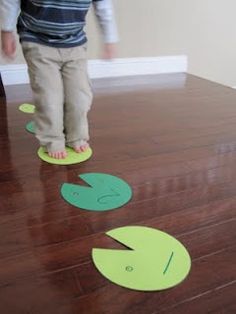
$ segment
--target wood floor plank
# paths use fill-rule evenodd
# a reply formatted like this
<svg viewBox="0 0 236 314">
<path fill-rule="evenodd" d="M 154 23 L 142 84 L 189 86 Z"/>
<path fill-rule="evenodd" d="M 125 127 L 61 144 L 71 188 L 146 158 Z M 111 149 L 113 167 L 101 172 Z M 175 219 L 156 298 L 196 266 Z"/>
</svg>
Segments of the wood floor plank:
<svg viewBox="0 0 236 314">
<path fill-rule="evenodd" d="M 216 299 L 211 296 L 212 300 L 208 299 L 208 305 L 213 308 L 215 306 L 218 311 L 223 306 L 220 303 L 214 304 L 213 299 L 218 300 L 217 289 L 222 289 L 222 282 L 227 287 L 230 294 L 231 295 L 220 301 L 229 309 L 234 307 L 234 303 L 231 303 L 235 279 L 232 270 L 231 260 L 236 257 L 235 247 L 206 257 L 196 259 L 193 263 L 191 274 L 185 282 L 176 287 L 166 291 L 149 293 L 136 292 L 131 290 L 120 287 L 110 283 L 99 274 L 91 263 L 82 265 L 67 273 L 64 272 L 44 277 L 31 278 L 31 281 L 18 281 L 13 284 L 0 288 L 0 304 L 5 307 L 7 302 L 9 293 L 14 293 L 19 301 L 16 308 L 11 304 L 7 304 L 10 314 L 23 313 L 23 310 L 33 308 L 36 313 L 43 314 L 49 314 L 51 310 L 61 314 L 72 313 L 79 313 L 83 314 L 88 313 L 96 314 L 105 313 L 141 313 L 145 312 L 154 314 L 171 311 L 175 312 L 175 306 L 177 311 L 178 307 L 185 306 L 187 308 L 194 301 L 214 292 Z M 204 303 L 201 305 L 196 302 L 197 306 L 191 308 L 191 312 L 198 314 L 198 308 L 203 307 Z M 36 298 L 37 291 L 41 291 L 40 298 Z M 74 281 L 76 277 L 80 283 L 76 285 Z M 24 298 L 24 294 L 28 292 L 28 299 Z M 218 272 L 218 267 L 220 267 L 221 272 Z M 204 272 L 205 276 L 200 275 Z M 80 286 L 81 291 L 77 290 Z"/>
<path fill-rule="evenodd" d="M 16 281 L 0 288 L 0 312 L 9 314 L 14 313 L 43 313 L 45 307 L 50 307 L 54 304 L 66 303 L 82 294 L 82 290 L 77 282 L 75 275 L 70 271 L 64 271 L 53 275 L 38 276 L 36 274 L 26 280 Z"/>
<path fill-rule="evenodd" d="M 226 204 L 225 219 L 231 218 L 231 209 L 227 207 L 233 197 L 225 192 L 225 187 L 220 190 L 215 190 L 219 194 L 211 193 L 204 193 L 204 191 L 200 190 L 201 193 L 196 193 L 196 190 L 189 191 L 189 197 L 187 192 L 175 193 L 171 198 L 167 196 L 158 198 L 152 198 L 142 202 L 139 201 L 128 204 L 122 208 L 115 211 L 110 211 L 102 214 L 88 213 L 68 205 L 63 201 L 46 204 L 38 206 L 30 205 L 29 209 L 18 211 L 16 216 L 10 209 L 5 209 L 5 215 L 1 217 L 2 221 L 0 231 L 3 242 L 17 232 L 22 232 L 28 234 L 28 238 L 31 239 L 31 233 L 34 234 L 37 232 L 37 238 L 41 239 L 45 238 L 44 231 L 52 229 L 56 230 L 54 226 L 58 223 L 58 225 L 62 224 L 58 231 L 63 230 L 63 221 L 65 226 L 65 232 L 68 225 L 73 226 L 73 217 L 78 223 L 81 222 L 81 228 L 78 224 L 78 230 L 74 232 L 74 237 L 89 234 L 93 231 L 100 232 L 110 228 L 124 224 L 130 224 L 152 219 L 156 214 L 159 217 L 173 213 L 177 211 L 186 210 L 187 215 L 191 215 L 197 205 L 200 209 L 202 205 L 207 213 L 207 208 L 218 206 L 214 203 L 223 198 Z M 144 195 L 150 193 L 144 191 L 140 193 L 140 198 Z M 212 211 L 214 215 L 214 207 L 209 210 L 209 218 Z M 66 238 L 61 237 L 61 241 L 69 240 L 64 232 Z M 195 224 L 192 224 L 192 229 L 195 229 Z M 234 185 L 232 188 L 234 197 Z M 37 245 L 42 241 L 40 240 Z"/>
<path fill-rule="evenodd" d="M 32 134 L 26 132 L 25 126 L 33 117 L 19 111 L 18 106 L 24 102 L 32 102 L 32 94 L 28 85 L 6 87 L 7 103 L 0 98 L 0 313 L 7 314 L 55 314 L 110 314 L 204 313 L 235 313 L 235 280 L 236 200 L 236 120 L 235 91 L 209 81 L 181 73 L 164 75 L 107 79 L 94 82 L 95 95 L 93 109 L 89 115 L 91 131 L 92 158 L 85 163 L 63 167 L 44 163 L 37 156 L 38 143 Z M 112 284 L 98 273 L 91 260 L 91 248 L 125 248 L 105 235 L 107 230 L 127 225 L 142 225 L 160 229 L 178 238 L 188 249 L 193 260 L 193 268 L 187 280 L 176 288 L 156 293 L 144 293 L 127 290 Z M 133 197 L 129 203 L 116 210 L 100 213 L 84 211 L 67 204 L 59 194 L 61 184 L 65 182 L 83 184 L 77 175 L 88 172 L 104 172 L 119 176 L 128 182 L 133 190 Z"/>
<path fill-rule="evenodd" d="M 88 261 L 91 259 L 91 252 L 93 248 L 123 248 L 122 246 L 102 233 L 97 233 L 90 236 L 81 238 L 68 242 L 63 242 L 59 245 L 51 245 L 40 248 L 36 248 L 33 252 L 0 259 L 0 274 L 1 282 L 5 284 L 12 281 L 16 278 L 29 276 L 36 272 L 38 273 L 58 271 L 64 269 L 73 267 Z M 182 235 L 175 235 L 187 248 L 190 253 L 192 258 L 198 258 L 224 249 L 233 245 L 235 241 L 236 220 L 232 219 L 224 223 L 198 229 L 194 232 L 187 233 Z M 158 228 L 158 224 L 154 227 Z"/>
<path fill-rule="evenodd" d="M 205 313 L 207 310 L 207 313 L 212 314 L 218 313 L 223 314 L 234 314 L 236 311 L 235 295 L 236 285 L 235 281 L 229 284 L 206 292 L 184 302 L 174 307 L 165 309 L 166 310 L 153 312 L 152 314 L 161 313 L 171 313 L 176 314 L 189 313 L 191 312 L 196 313 Z M 194 312 L 193 311 L 194 308 Z"/>
<path fill-rule="evenodd" d="M 143 211 L 142 204 L 138 204 L 123 210 L 122 213 L 118 210 L 113 212 L 103 213 L 104 220 L 100 215 L 92 213 L 83 218 L 83 211 L 73 210 L 69 214 L 68 206 L 60 206 L 56 203 L 49 204 L 44 211 L 44 216 L 36 217 L 31 213 L 29 213 L 28 222 L 27 226 L 24 226 L 25 216 L 19 221 L 13 220 L 0 224 L 0 244 L 1 248 L 0 257 L 16 255 L 38 247 L 77 239 L 95 232 L 102 232 L 112 228 L 118 227 L 124 224 L 139 224 L 143 225 L 154 226 L 172 233 L 180 233 L 192 231 L 194 229 L 212 224 L 216 224 L 231 219 L 235 216 L 236 198 L 230 198 L 226 200 L 213 201 L 201 206 L 189 208 L 172 212 L 171 207 L 166 209 L 166 212 L 159 213 L 157 218 L 148 218 L 153 216 L 150 210 Z M 142 185 L 140 192 L 140 200 L 145 198 L 145 190 Z M 58 207 L 60 207 L 60 216 L 58 213 Z M 133 214 L 127 214 L 132 210 Z M 178 221 L 177 226 L 174 221 Z M 142 211 L 143 215 L 138 212 Z M 134 215 L 137 217 L 135 220 Z"/>
<path fill-rule="evenodd" d="M 131 314 L 135 313 L 139 314 L 148 313 L 161 313 L 162 310 L 169 310 L 182 301 L 192 299 L 204 294 L 221 286 L 223 283 L 229 285 L 236 279 L 232 274 L 232 267 L 231 258 L 235 256 L 235 248 L 230 249 L 202 259 L 196 260 L 193 264 L 191 275 L 187 278 L 185 282 L 172 289 L 160 292 L 149 293 L 137 292 L 114 285 L 110 283 L 99 288 L 92 285 L 85 286 L 89 284 L 90 276 L 96 276 L 92 270 L 83 275 L 83 279 L 85 283 L 82 287 L 88 293 L 83 296 L 79 297 L 74 301 L 56 308 L 58 314 L 62 314 L 69 313 L 73 314 L 78 313 L 84 314 L 88 313 L 97 314 L 109 314 L 113 313 L 115 314 L 126 313 Z M 198 310 L 199 306 L 191 308 L 191 313 L 195 314 L 199 314 Z M 227 308 L 233 308 L 234 304 L 228 303 Z M 213 306 L 214 298 L 207 304 Z M 206 314 L 208 308 L 203 307 Z M 44 313 L 49 314 L 51 309 Z M 222 271 L 218 273 L 219 266 Z M 206 276 L 201 276 L 203 272 Z M 230 288 L 234 288 L 232 284 Z"/>
</svg>

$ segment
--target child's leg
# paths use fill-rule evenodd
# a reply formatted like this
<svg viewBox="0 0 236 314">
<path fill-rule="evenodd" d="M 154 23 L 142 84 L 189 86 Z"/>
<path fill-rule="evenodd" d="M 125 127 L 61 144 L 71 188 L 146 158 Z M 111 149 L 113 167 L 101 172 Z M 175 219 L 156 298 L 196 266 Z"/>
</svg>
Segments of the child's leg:
<svg viewBox="0 0 236 314">
<path fill-rule="evenodd" d="M 23 43 L 22 45 L 25 58 L 27 62 L 31 85 L 34 94 L 36 109 L 35 115 L 36 137 L 39 139 L 41 146 L 45 146 L 50 156 L 57 158 L 62 158 L 66 157 L 63 121 L 63 112 L 64 96 L 62 79 L 60 70 L 62 63 L 57 49 L 33 43 Z"/>
<path fill-rule="evenodd" d="M 66 139 L 66 144 L 74 148 L 78 152 L 85 151 L 88 147 L 89 134 L 87 114 L 91 106 L 92 98 L 92 92 L 90 82 L 87 71 L 87 65 L 86 50 L 85 46 L 79 46 L 63 52 L 65 53 L 64 64 L 62 70 L 62 74 L 63 78 L 65 99 L 64 120 Z"/>
</svg>

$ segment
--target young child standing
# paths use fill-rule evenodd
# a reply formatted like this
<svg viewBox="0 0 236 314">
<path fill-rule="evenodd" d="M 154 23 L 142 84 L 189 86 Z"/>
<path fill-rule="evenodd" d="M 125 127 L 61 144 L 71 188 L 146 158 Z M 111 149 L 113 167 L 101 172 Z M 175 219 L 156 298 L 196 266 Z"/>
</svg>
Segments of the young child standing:
<svg viewBox="0 0 236 314">
<path fill-rule="evenodd" d="M 58 159 L 67 158 L 65 146 L 71 147 L 78 153 L 85 151 L 88 147 L 89 134 L 87 114 L 91 106 L 92 94 L 90 82 L 87 71 L 86 45 L 87 39 L 84 29 L 86 22 L 86 15 L 92 3 L 104 37 L 104 54 L 106 58 L 112 58 L 114 54 L 114 45 L 117 41 L 117 33 L 111 0 L 0 0 L 0 14 L 2 50 L 7 57 L 14 57 L 16 46 L 16 40 L 13 32 L 16 25 L 25 58 L 27 63 L 31 86 L 34 96 L 36 109 L 35 114 L 35 132 L 41 146 L 45 147 L 50 157 Z"/>
</svg>

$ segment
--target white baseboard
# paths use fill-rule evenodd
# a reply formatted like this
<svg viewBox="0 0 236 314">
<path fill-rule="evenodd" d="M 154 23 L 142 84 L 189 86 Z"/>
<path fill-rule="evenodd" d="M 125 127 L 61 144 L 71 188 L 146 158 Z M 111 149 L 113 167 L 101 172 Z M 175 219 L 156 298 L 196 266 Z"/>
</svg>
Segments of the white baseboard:
<svg viewBox="0 0 236 314">
<path fill-rule="evenodd" d="M 132 58 L 116 59 L 112 61 L 96 60 L 89 60 L 88 66 L 89 72 L 91 79 L 117 77 L 139 75 L 157 74 L 170 73 L 176 73 L 187 72 L 188 61 L 187 56 L 168 56 L 148 58 Z M 29 79 L 27 71 L 27 66 L 24 64 L 14 64 L 10 65 L 6 65 L 0 66 L 0 70 L 2 77 L 4 85 L 26 84 L 29 83 Z"/>
</svg>

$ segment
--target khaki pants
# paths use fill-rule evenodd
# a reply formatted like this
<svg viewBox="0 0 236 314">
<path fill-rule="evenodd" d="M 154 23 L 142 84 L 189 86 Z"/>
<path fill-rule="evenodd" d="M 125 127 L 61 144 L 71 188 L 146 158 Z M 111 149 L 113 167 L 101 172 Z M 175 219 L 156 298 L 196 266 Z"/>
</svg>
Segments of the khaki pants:
<svg viewBox="0 0 236 314">
<path fill-rule="evenodd" d="M 36 110 L 35 113 L 35 126 L 36 136 L 39 140 L 41 145 L 45 147 L 50 152 L 56 151 L 64 149 L 65 145 L 72 146 L 80 145 L 83 140 L 87 141 L 89 138 L 87 114 L 91 106 L 92 96 L 90 81 L 88 77 L 87 68 L 86 47 L 85 45 L 72 48 L 55 48 L 24 41 L 22 45 L 24 55 L 27 63 L 31 86 L 34 94 Z"/>
</svg>

